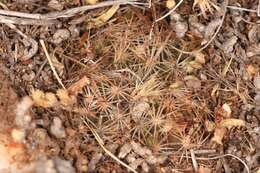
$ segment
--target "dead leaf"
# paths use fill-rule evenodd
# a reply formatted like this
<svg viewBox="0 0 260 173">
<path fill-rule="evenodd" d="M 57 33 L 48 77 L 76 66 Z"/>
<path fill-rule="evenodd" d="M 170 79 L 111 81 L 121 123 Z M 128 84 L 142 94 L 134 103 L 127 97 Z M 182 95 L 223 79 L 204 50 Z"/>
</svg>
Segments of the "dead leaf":
<svg viewBox="0 0 260 173">
<path fill-rule="evenodd" d="M 204 67 L 201 65 L 202 64 L 196 61 L 191 61 L 187 64 L 190 66 L 195 69 L 201 69 Z"/>
<path fill-rule="evenodd" d="M 214 137 L 213 135 L 212 141 L 217 143 L 218 144 L 223 145 L 222 141 L 227 130 L 226 129 L 226 128 L 217 127 L 214 132 Z"/>
<path fill-rule="evenodd" d="M 56 57 L 55 56 L 51 56 L 51 60 L 53 64 L 53 66 L 57 69 L 58 73 L 62 73 L 64 68 L 64 65 L 58 61 Z"/>
<path fill-rule="evenodd" d="M 200 52 L 199 52 L 195 54 L 195 61 L 201 64 L 205 64 L 206 60 L 205 59 L 205 54 L 204 54 Z"/>
<path fill-rule="evenodd" d="M 184 83 L 181 81 L 177 81 L 175 82 L 168 87 L 171 89 L 177 89 L 183 86 Z"/>
<path fill-rule="evenodd" d="M 224 128 L 239 127 L 244 127 L 245 125 L 245 121 L 238 119 L 228 118 L 230 119 L 225 119 L 220 122 L 220 127 Z"/>
<path fill-rule="evenodd" d="M 75 96 L 70 96 L 67 90 L 63 89 L 58 89 L 56 93 L 56 94 L 60 100 L 60 103 L 64 106 L 70 106 L 74 104 L 75 102 L 76 104 L 76 100 Z"/>
<path fill-rule="evenodd" d="M 88 29 L 97 28 L 102 26 L 106 24 L 113 16 L 117 11 L 119 9 L 120 5 L 113 5 L 109 10 L 98 17 L 90 20 L 87 26 Z"/>
<path fill-rule="evenodd" d="M 246 70 L 250 77 L 254 76 L 255 75 L 259 72 L 259 67 L 256 66 L 252 64 L 250 64 L 246 66 Z"/>
<path fill-rule="evenodd" d="M 207 120 L 205 122 L 205 126 L 208 132 L 213 132 L 215 128 L 215 123 L 211 121 Z"/>
<path fill-rule="evenodd" d="M 47 93 L 42 92 L 44 91 L 38 90 L 34 90 L 31 95 L 34 102 L 37 106 L 40 106 L 46 108 L 52 107 L 57 104 L 58 101 L 55 95 L 55 94 L 47 92 Z"/>
<path fill-rule="evenodd" d="M 231 113 L 232 113 L 231 109 L 229 105 L 225 103 L 225 104 L 222 105 L 222 108 L 223 112 L 222 116 L 226 118 L 231 117 Z"/>
<path fill-rule="evenodd" d="M 85 76 L 83 76 L 80 80 L 70 86 L 68 89 L 69 94 L 74 95 L 74 96 L 78 95 L 79 92 L 81 92 L 82 88 L 85 86 L 90 84 L 90 82 L 89 78 L 88 78 Z"/>
</svg>

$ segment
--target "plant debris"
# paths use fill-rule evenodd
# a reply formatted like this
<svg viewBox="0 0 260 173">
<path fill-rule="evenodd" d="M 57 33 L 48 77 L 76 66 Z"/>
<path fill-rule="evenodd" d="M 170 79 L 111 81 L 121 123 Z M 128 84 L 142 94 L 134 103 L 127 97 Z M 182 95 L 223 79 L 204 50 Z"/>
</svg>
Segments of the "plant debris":
<svg viewBox="0 0 260 173">
<path fill-rule="evenodd" d="M 140 0 L 73 0 L 69 1 L 59 0 L 40 1 L 36 0 L 19 0 L 14 1 L 1 1 L 0 20 L 0 115 L 2 119 L 0 123 L 0 172 L 26 173 L 31 172 L 39 173 L 132 172 L 195 172 L 202 173 L 225 172 L 259 172 L 260 86 L 260 38 L 258 1 L 210 0 L 179 1 L 171 0 L 162 1 Z"/>
</svg>

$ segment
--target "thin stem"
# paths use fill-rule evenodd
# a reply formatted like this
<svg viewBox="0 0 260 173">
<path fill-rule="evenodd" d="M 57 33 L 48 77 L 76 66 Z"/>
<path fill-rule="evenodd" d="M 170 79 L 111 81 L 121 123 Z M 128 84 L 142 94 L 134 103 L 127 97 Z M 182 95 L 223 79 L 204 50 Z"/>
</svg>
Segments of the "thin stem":
<svg viewBox="0 0 260 173">
<path fill-rule="evenodd" d="M 92 5 L 87 5 L 79 7 L 77 7 L 61 11 L 57 12 L 52 12 L 45 14 L 38 14 L 40 13 L 33 14 L 21 12 L 6 10 L 0 10 L 0 15 L 9 16 L 13 16 L 21 18 L 33 19 L 44 20 L 50 20 L 60 18 L 66 18 L 71 17 L 78 13 L 84 12 L 90 10 L 105 7 L 115 5 L 122 5 L 133 4 L 139 5 L 144 4 L 137 2 L 139 1 L 131 0 L 116 0 L 114 1 L 106 1 L 102 2 Z"/>
<path fill-rule="evenodd" d="M 155 20 L 155 22 L 158 22 L 162 20 L 168 16 L 172 13 L 181 5 L 184 0 L 180 0 L 178 3 L 177 5 L 176 3 L 176 6 L 164 15 L 158 19 Z"/>
<path fill-rule="evenodd" d="M 46 47 L 44 41 L 42 40 L 40 40 L 40 42 L 44 51 L 45 54 L 47 58 L 51 68 L 54 74 L 54 75 L 58 81 L 59 83 L 63 88 L 64 89 L 66 89 L 58 75 L 52 62 Z"/>
</svg>

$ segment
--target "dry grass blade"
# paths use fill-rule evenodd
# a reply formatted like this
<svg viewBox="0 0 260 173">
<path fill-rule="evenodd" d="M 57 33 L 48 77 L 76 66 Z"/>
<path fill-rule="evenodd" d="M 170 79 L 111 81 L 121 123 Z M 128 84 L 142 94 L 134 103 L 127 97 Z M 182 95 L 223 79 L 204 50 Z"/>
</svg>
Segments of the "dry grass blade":
<svg viewBox="0 0 260 173">
<path fill-rule="evenodd" d="M 59 83 L 63 88 L 64 89 L 66 89 L 58 75 L 56 71 L 49 55 L 47 49 L 43 40 L 40 40 L 40 42 L 43 48 L 45 54 L 47 58 L 51 68 L 54 74 L 54 75 L 58 81 Z"/>
<path fill-rule="evenodd" d="M 82 119 L 83 121 L 86 126 L 90 129 L 96 140 L 101 147 L 105 152 L 107 154 L 116 161 L 126 168 L 130 170 L 135 173 L 139 173 L 132 168 L 123 162 L 119 159 L 112 153 L 107 149 L 105 148 L 103 140 L 101 139 L 95 130 L 95 129 L 92 128 L 87 121 L 83 118 Z"/>
<path fill-rule="evenodd" d="M 136 88 L 133 92 L 132 94 L 135 99 L 138 99 L 143 97 L 158 96 L 161 94 L 161 90 L 159 89 L 160 85 L 161 84 L 157 81 L 155 76 L 152 76 L 150 79 L 142 84 L 136 86 Z"/>
<path fill-rule="evenodd" d="M 155 22 L 158 22 L 162 20 L 168 16 L 173 12 L 181 5 L 184 0 L 182 0 L 177 3 L 179 4 L 175 4 L 177 5 L 167 13 L 161 17 L 155 20 Z"/>
<path fill-rule="evenodd" d="M 195 159 L 200 160 L 214 160 L 224 158 L 230 156 L 228 157 L 232 157 L 238 160 L 243 164 L 245 168 L 247 173 L 250 173 L 249 167 L 247 165 L 243 160 L 236 156 L 232 154 L 223 154 L 225 155 L 221 155 L 213 157 L 206 158 L 204 157 L 198 157 Z"/>
<path fill-rule="evenodd" d="M 192 160 L 193 166 L 196 173 L 198 170 L 198 164 L 196 160 L 195 153 L 194 155 L 194 150 L 192 149 L 191 148 L 190 152 Z"/>
<path fill-rule="evenodd" d="M 257 13 L 257 10 L 244 8 L 243 7 L 231 6 L 227 6 L 227 8 L 234 10 L 244 11 L 249 12 Z"/>
<path fill-rule="evenodd" d="M 208 10 L 210 13 L 214 13 L 213 12 L 214 9 L 219 10 L 219 7 L 216 5 L 210 0 L 195 0 L 193 5 L 193 9 L 196 5 L 198 5 L 204 17 L 207 18 L 206 13 Z"/>
<path fill-rule="evenodd" d="M 209 158 L 203 157 L 196 157 L 197 160 L 212 160 L 221 159 L 227 157 L 232 157 L 236 159 L 241 162 L 244 166 L 246 170 L 247 173 L 250 173 L 250 170 L 246 163 L 241 159 L 239 157 L 232 154 L 222 154 L 224 155 L 220 155 L 213 157 L 207 157 Z M 193 159 L 192 158 L 191 156 L 182 156 L 184 155 L 178 157 L 184 157 Z"/>
</svg>

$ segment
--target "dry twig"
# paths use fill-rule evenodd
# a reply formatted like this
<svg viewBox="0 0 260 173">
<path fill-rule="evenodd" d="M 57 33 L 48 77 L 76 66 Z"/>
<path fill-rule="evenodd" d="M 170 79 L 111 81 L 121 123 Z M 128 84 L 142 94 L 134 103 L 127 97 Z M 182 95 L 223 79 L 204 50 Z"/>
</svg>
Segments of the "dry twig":
<svg viewBox="0 0 260 173">
<path fill-rule="evenodd" d="M 137 171 L 136 171 L 132 168 L 123 162 L 119 159 L 112 153 L 107 149 L 105 148 L 104 143 L 103 141 L 95 130 L 95 129 L 92 128 L 86 120 L 87 119 L 82 118 L 82 119 L 84 123 L 90 130 L 94 136 L 96 140 L 101 147 L 105 152 L 107 154 L 116 161 L 126 168 L 130 170 L 135 173 L 137 173 Z"/>
<path fill-rule="evenodd" d="M 47 58 L 51 68 L 54 74 L 54 75 L 58 81 L 59 83 L 63 88 L 64 89 L 66 89 L 58 75 L 53 64 L 49 55 L 47 49 L 43 40 L 40 40 L 41 45 Z"/>
<path fill-rule="evenodd" d="M 61 18 L 66 18 L 71 17 L 79 13 L 99 8 L 115 5 L 128 5 L 126 4 L 135 5 L 146 5 L 145 3 L 141 3 L 135 0 L 117 0 L 113 1 L 106 1 L 93 5 L 89 5 L 78 7 L 73 8 L 61 11 L 56 12 L 52 12 L 45 14 L 40 14 L 38 13 L 34 14 L 21 12 L 5 10 L 0 10 L 0 15 L 8 16 L 12 16 L 22 18 L 32 19 L 41 20 L 51 20 Z"/>
<path fill-rule="evenodd" d="M 243 160 L 236 156 L 232 154 L 222 154 L 224 155 L 219 155 L 214 157 L 210 157 L 206 158 L 207 157 L 198 157 L 195 159 L 200 160 L 212 160 L 221 159 L 227 157 L 232 157 L 238 160 L 243 164 L 245 168 L 247 173 L 250 173 L 249 167 L 247 165 Z M 193 158 L 190 156 L 180 156 L 182 157 Z"/>
<path fill-rule="evenodd" d="M 46 20 L 30 19 L 22 18 L 6 16 L 0 15 L 0 23 L 18 24 L 21 25 L 49 25 L 58 24 L 61 23 L 57 20 Z"/>
</svg>

